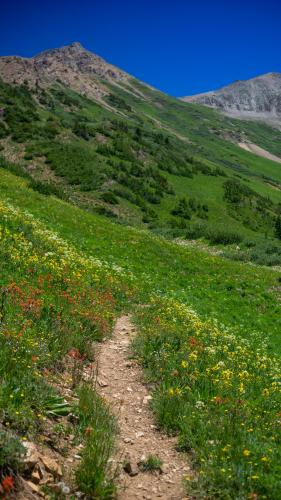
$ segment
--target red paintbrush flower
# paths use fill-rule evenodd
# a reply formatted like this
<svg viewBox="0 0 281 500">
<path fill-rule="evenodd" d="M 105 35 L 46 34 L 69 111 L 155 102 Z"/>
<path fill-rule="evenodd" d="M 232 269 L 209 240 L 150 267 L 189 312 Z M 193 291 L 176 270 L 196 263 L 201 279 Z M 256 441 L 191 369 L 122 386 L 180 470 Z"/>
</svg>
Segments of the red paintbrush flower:
<svg viewBox="0 0 281 500">
<path fill-rule="evenodd" d="M 1 484 L 3 489 L 8 492 L 12 489 L 14 488 L 14 481 L 12 476 L 7 476 L 2 480 Z"/>
</svg>

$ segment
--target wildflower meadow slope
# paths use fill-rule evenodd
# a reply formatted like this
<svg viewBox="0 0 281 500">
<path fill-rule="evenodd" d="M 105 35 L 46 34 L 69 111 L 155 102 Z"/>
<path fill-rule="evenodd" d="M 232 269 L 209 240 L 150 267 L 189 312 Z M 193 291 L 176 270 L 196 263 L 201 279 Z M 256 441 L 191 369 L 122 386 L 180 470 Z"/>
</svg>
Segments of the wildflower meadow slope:
<svg viewBox="0 0 281 500">
<path fill-rule="evenodd" d="M 1 266 L 0 327 L 0 468 L 1 494 L 17 485 L 17 474 L 21 472 L 22 446 L 27 439 L 37 442 L 47 423 L 61 423 L 62 415 L 74 414 L 74 424 L 70 431 L 85 448 L 80 466 L 72 478 L 90 498 L 113 498 L 114 484 L 108 466 L 108 459 L 113 450 L 116 427 L 109 410 L 88 384 L 73 383 L 74 400 L 65 398 L 55 383 L 64 368 L 66 359 L 72 359 L 80 366 L 96 363 L 92 345 L 111 333 L 115 318 L 125 311 L 132 312 L 139 330 L 135 346 L 136 352 L 154 389 L 152 404 L 157 421 L 167 432 L 177 434 L 180 448 L 188 453 L 194 464 L 194 481 L 186 481 L 187 492 L 197 498 L 244 499 L 280 499 L 280 359 L 278 351 L 280 331 L 280 273 L 275 270 L 234 262 L 193 249 L 185 249 L 147 232 L 112 223 L 105 218 L 88 213 L 53 197 L 41 195 L 28 188 L 26 181 L 4 171 L 0 180 L 0 262 Z"/>
<path fill-rule="evenodd" d="M 236 336 L 230 330 L 221 327 L 214 321 L 202 321 L 193 310 L 175 300 L 153 297 L 149 308 L 139 312 L 137 319 L 140 331 L 135 347 L 146 371 L 149 381 L 155 384 L 153 407 L 159 424 L 168 432 L 179 434 L 179 448 L 192 456 L 196 473 L 193 481 L 187 484 L 187 490 L 198 498 L 243 499 L 281 499 L 281 459 L 280 432 L 281 412 L 280 362 L 275 357 L 267 355 L 267 347 L 260 335 L 255 334 L 249 339 Z"/>
<path fill-rule="evenodd" d="M 21 469 L 21 459 L 24 454 L 23 443 L 27 440 L 37 440 L 48 419 L 61 417 L 73 411 L 79 413 L 79 406 L 70 408 L 69 404 L 55 389 L 52 376 L 62 370 L 61 364 L 66 354 L 76 359 L 77 363 L 90 362 L 93 356 L 92 343 L 109 334 L 122 301 L 132 293 L 130 278 L 126 272 L 126 283 L 121 269 L 116 266 L 108 266 L 100 260 L 84 257 L 55 233 L 47 229 L 28 212 L 21 210 L 2 200 L 0 204 L 0 237 L 1 285 L 0 308 L 0 424 L 0 496 L 13 487 L 16 472 Z M 87 426 L 88 422 L 94 419 L 94 405 L 98 407 L 92 388 L 77 388 L 82 404 L 85 399 L 82 422 Z M 97 483 L 103 484 L 102 489 L 107 486 L 104 478 L 105 462 L 100 473 L 91 461 L 90 483 L 99 472 L 100 478 L 96 477 L 92 488 L 84 484 L 83 473 L 80 477 L 85 490 L 89 489 L 91 494 L 99 492 Z M 104 408 L 102 425 L 111 419 Z M 92 417 L 86 418 L 87 403 Z M 110 437 L 103 428 L 105 440 Z M 94 434 L 90 437 L 97 444 Z"/>
</svg>

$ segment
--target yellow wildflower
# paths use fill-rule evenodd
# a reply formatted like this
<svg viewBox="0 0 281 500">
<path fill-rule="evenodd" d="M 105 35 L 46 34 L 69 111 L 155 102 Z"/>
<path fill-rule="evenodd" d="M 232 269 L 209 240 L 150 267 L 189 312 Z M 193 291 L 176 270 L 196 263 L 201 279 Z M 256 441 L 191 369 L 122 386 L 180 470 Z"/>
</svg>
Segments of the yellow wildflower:
<svg viewBox="0 0 281 500">
<path fill-rule="evenodd" d="M 262 395 L 266 397 L 269 396 L 269 391 L 267 388 L 263 389 L 262 394 Z"/>
</svg>

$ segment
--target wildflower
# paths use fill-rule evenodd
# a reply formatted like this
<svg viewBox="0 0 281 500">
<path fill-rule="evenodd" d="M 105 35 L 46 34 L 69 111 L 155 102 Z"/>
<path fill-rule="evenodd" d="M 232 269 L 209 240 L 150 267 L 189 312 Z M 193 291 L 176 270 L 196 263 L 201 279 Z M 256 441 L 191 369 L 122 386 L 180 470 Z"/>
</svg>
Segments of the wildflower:
<svg viewBox="0 0 281 500">
<path fill-rule="evenodd" d="M 247 449 L 244 449 L 243 451 L 243 455 L 246 457 L 248 457 L 249 456 L 251 452 Z"/>
<path fill-rule="evenodd" d="M 269 391 L 267 388 L 263 389 L 262 394 L 262 395 L 266 397 L 269 396 Z"/>
<path fill-rule="evenodd" d="M 189 355 L 189 359 L 192 361 L 196 361 L 198 357 L 196 353 L 194 352 L 193 352 Z"/>
<path fill-rule="evenodd" d="M 223 449 L 222 447 L 222 452 L 224 452 L 225 453 L 229 451 L 231 447 L 231 445 L 226 445 Z"/>
<path fill-rule="evenodd" d="M 242 383 L 240 383 L 239 388 L 239 392 L 240 394 L 244 394 L 245 392 L 244 384 Z"/>
<path fill-rule="evenodd" d="M 257 475 L 253 475 L 252 474 L 251 479 L 256 480 L 260 479 L 259 478 L 259 476 Z"/>
<path fill-rule="evenodd" d="M 263 462 L 269 462 L 270 459 L 268 457 L 264 456 L 261 458 L 262 463 Z"/>
<path fill-rule="evenodd" d="M 4 478 L 1 483 L 3 489 L 8 492 L 12 489 L 14 488 L 14 482 L 13 477 L 9 475 Z"/>
<path fill-rule="evenodd" d="M 188 363 L 184 360 L 182 360 L 181 364 L 182 368 L 187 368 L 188 367 Z"/>
<path fill-rule="evenodd" d="M 174 394 L 174 390 L 175 389 L 171 388 L 168 390 L 168 394 L 171 396 L 175 395 Z"/>
<path fill-rule="evenodd" d="M 219 396 L 215 396 L 213 399 L 213 401 L 217 404 L 223 404 L 223 399 Z"/>
<path fill-rule="evenodd" d="M 190 337 L 189 339 L 189 343 L 191 347 L 196 346 L 198 344 L 198 340 L 194 337 Z"/>
</svg>

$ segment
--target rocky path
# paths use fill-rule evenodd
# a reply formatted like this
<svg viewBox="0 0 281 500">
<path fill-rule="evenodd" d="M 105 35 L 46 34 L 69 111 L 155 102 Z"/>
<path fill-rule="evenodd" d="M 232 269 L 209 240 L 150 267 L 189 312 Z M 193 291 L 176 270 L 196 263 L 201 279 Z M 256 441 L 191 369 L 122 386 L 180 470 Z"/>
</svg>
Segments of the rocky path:
<svg viewBox="0 0 281 500">
<path fill-rule="evenodd" d="M 116 454 L 113 458 L 119 470 L 117 481 L 118 489 L 118 496 L 119 500 L 151 499 L 180 500 L 189 498 L 185 495 L 183 484 L 183 478 L 192 474 L 185 457 L 175 450 L 176 439 L 168 437 L 157 430 L 149 404 L 151 398 L 142 380 L 142 372 L 135 360 L 130 359 L 130 343 L 135 334 L 135 330 L 128 315 L 118 319 L 112 337 L 100 345 L 98 349 L 98 372 L 97 385 L 98 391 L 110 404 L 118 419 L 120 432 Z M 163 464 L 161 472 L 142 472 L 138 464 L 150 455 L 157 456 L 162 460 Z M 126 472 L 123 466 L 125 462 L 126 464 Z"/>
</svg>

